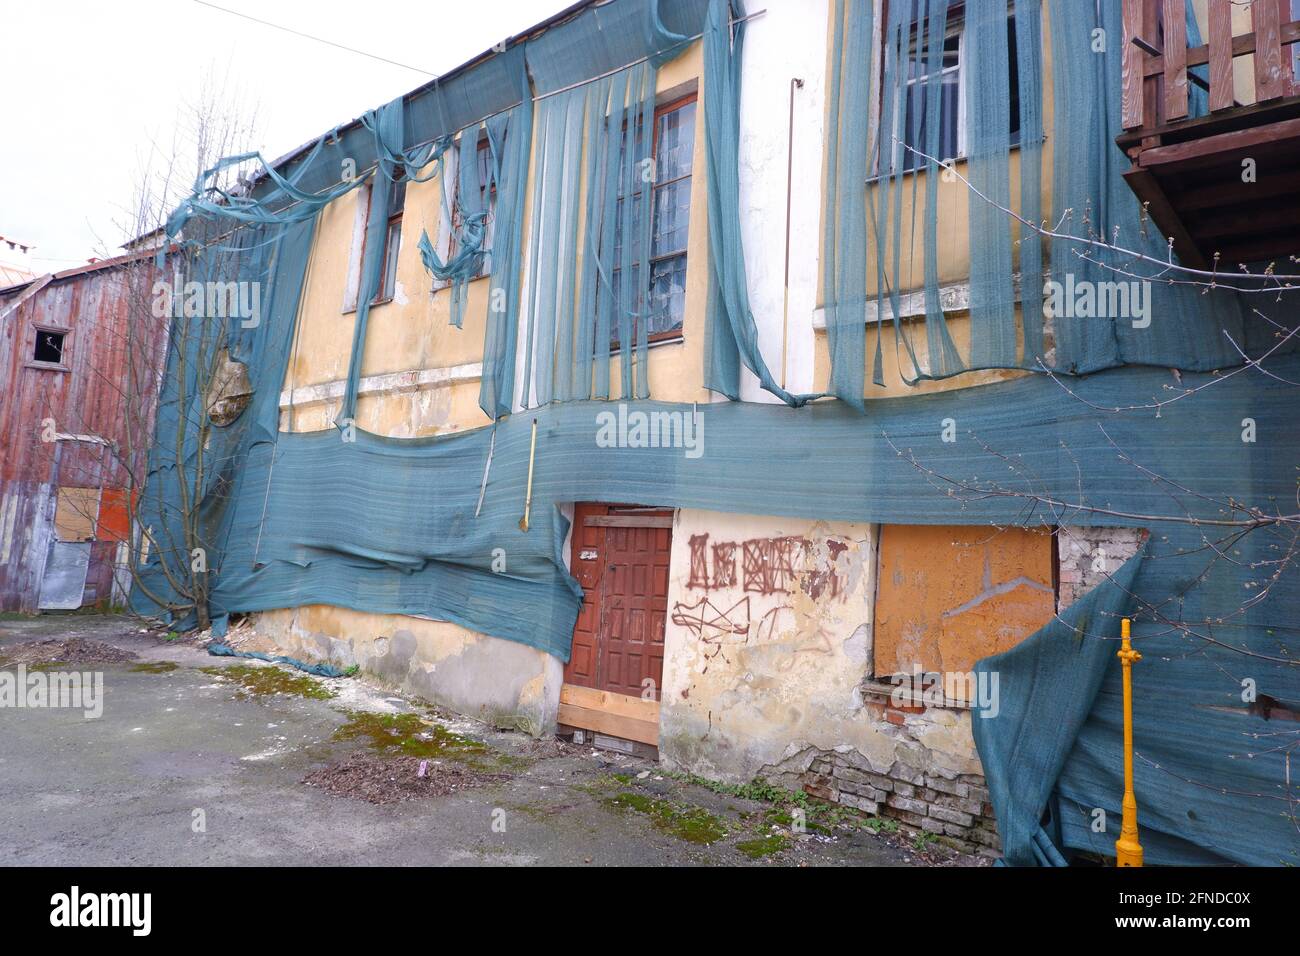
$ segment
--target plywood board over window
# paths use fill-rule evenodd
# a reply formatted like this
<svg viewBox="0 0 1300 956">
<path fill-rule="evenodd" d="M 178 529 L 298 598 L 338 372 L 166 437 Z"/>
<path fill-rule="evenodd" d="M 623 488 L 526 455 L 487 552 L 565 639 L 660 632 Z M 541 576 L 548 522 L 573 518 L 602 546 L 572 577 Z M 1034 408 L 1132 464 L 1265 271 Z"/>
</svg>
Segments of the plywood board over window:
<svg viewBox="0 0 1300 956">
<path fill-rule="evenodd" d="M 876 678 L 915 669 L 950 673 L 970 671 L 979 659 L 1009 649 L 1047 623 L 1055 612 L 1054 539 L 1048 530 L 987 527 L 886 525 L 881 529 L 875 626 L 874 667 Z"/>
<path fill-rule="evenodd" d="M 56 537 L 59 541 L 70 542 L 80 542 L 94 539 L 100 507 L 100 490 L 96 488 L 65 487 L 59 487 L 55 520 Z"/>
</svg>

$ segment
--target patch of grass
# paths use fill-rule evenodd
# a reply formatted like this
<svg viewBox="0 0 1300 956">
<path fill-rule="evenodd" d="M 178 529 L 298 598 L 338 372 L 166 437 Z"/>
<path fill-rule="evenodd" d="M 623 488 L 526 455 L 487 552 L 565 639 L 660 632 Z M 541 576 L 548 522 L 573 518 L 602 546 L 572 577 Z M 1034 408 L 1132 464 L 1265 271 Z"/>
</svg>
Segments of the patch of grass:
<svg viewBox="0 0 1300 956">
<path fill-rule="evenodd" d="M 830 819 L 838 813 L 838 808 L 830 807 L 828 811 L 823 811 L 800 807 L 793 809 L 782 807 L 776 807 L 765 811 L 764 817 L 767 822 L 794 831 L 796 827 L 796 809 L 803 813 L 803 825 L 806 831 L 822 835 L 830 835 L 834 826 L 838 823 L 823 822 L 823 818 Z"/>
<path fill-rule="evenodd" d="M 928 831 L 919 831 L 916 835 L 913 841 L 913 849 L 919 852 L 925 850 L 937 840 L 936 835 Z"/>
<path fill-rule="evenodd" d="M 719 818 L 702 807 L 680 806 L 662 799 L 630 791 L 626 791 L 602 800 L 608 808 L 623 811 L 629 810 L 647 815 L 655 827 L 687 842 L 706 845 L 719 841 L 727 835 L 726 824 Z"/>
<path fill-rule="evenodd" d="M 333 735 L 335 740 L 366 740 L 370 748 L 377 751 L 426 758 L 440 758 L 461 759 L 489 754 L 491 749 L 483 743 L 453 732 L 438 724 L 427 723 L 416 713 L 387 714 L 351 711 L 347 722 L 338 728 Z"/>
<path fill-rule="evenodd" d="M 343 670 L 343 676 L 350 677 L 355 676 L 360 670 L 359 665 L 353 664 Z"/>
<path fill-rule="evenodd" d="M 774 805 L 764 814 L 769 821 L 793 828 L 795 821 L 795 811 L 802 811 L 806 831 L 826 835 L 841 825 L 861 825 L 865 819 L 857 812 L 816 799 L 801 791 L 793 791 L 757 778 L 746 784 L 729 784 L 690 774 L 663 770 L 667 775 L 704 788 L 716 793 Z"/>
<path fill-rule="evenodd" d="M 250 665 L 237 664 L 225 666 L 199 668 L 202 672 L 236 682 L 243 688 L 237 697 L 254 696 L 286 695 L 314 699 L 329 699 L 337 696 L 333 691 L 305 675 L 295 674 L 275 666 L 258 667 Z"/>
<path fill-rule="evenodd" d="M 168 661 L 156 661 L 152 662 L 144 662 L 133 665 L 128 670 L 135 673 L 143 673 L 158 674 L 167 673 L 175 670 L 179 667 L 176 663 Z"/>
<path fill-rule="evenodd" d="M 899 828 L 897 821 L 884 817 L 873 817 L 861 820 L 861 826 L 876 834 L 885 833 L 893 834 L 898 832 Z"/>
<path fill-rule="evenodd" d="M 752 859 L 757 859 L 775 854 L 785 849 L 789 841 L 785 835 L 778 833 L 735 843 L 735 848 L 744 855 Z"/>
</svg>

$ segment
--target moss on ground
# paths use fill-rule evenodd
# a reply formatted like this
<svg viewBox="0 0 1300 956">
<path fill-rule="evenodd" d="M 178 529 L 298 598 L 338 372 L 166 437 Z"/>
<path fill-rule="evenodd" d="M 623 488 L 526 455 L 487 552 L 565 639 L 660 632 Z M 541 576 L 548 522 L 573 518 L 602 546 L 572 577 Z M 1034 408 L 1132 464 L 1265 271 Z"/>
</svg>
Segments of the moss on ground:
<svg viewBox="0 0 1300 956">
<path fill-rule="evenodd" d="M 728 831 L 723 820 L 701 807 L 678 805 L 663 799 L 631 791 L 626 791 L 603 799 L 603 803 L 609 808 L 622 811 L 631 810 L 648 816 L 656 827 L 680 839 L 697 844 L 712 844 L 724 838 Z"/>
<path fill-rule="evenodd" d="M 257 666 L 240 664 L 221 666 L 200 667 L 202 672 L 238 683 L 242 688 L 238 697 L 284 695 L 315 699 L 330 699 L 336 696 L 334 691 L 305 675 L 295 674 L 276 666 Z"/>
<path fill-rule="evenodd" d="M 772 855 L 785 849 L 790 842 L 784 834 L 778 833 L 737 842 L 734 847 L 744 855 L 752 859 L 757 859 Z"/>
<path fill-rule="evenodd" d="M 416 713 L 387 714 L 353 711 L 348 713 L 349 720 L 336 730 L 333 736 L 337 740 L 365 740 L 372 749 L 383 752 L 393 752 L 424 758 L 456 757 L 483 754 L 490 749 L 484 744 L 453 732 L 435 723 L 427 723 Z"/>
<path fill-rule="evenodd" d="M 347 721 L 335 731 L 333 738 L 340 741 L 362 740 L 372 749 L 385 755 L 454 760 L 476 770 L 491 773 L 517 773 L 531 764 L 530 760 L 501 752 L 480 741 L 454 732 L 415 713 L 387 714 L 369 712 L 349 711 Z"/>
<path fill-rule="evenodd" d="M 133 665 L 127 669 L 131 672 L 138 673 L 160 674 L 170 672 L 175 670 L 179 667 L 176 663 L 168 661 L 156 661 L 152 662 L 144 662 Z"/>
</svg>

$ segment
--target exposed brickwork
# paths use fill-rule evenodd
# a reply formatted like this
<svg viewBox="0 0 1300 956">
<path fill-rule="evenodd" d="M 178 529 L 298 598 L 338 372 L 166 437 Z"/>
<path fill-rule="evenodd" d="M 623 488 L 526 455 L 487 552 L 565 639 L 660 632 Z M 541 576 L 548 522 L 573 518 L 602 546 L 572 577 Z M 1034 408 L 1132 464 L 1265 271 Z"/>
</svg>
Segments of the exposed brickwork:
<svg viewBox="0 0 1300 956">
<path fill-rule="evenodd" d="M 806 791 L 812 797 L 896 821 L 906 831 L 932 833 L 942 841 L 963 851 L 993 857 L 1000 855 L 1000 843 L 984 777 L 979 772 L 958 772 L 943 766 L 924 744 L 924 726 L 938 719 L 949 724 L 955 719 L 951 710 L 929 712 L 922 705 L 900 707 L 883 698 L 866 701 L 864 716 L 878 725 L 887 726 L 896 743 L 891 766 L 873 768 L 864 755 L 852 749 L 803 751 L 767 774 L 771 780 Z"/>
<path fill-rule="evenodd" d="M 870 814 L 892 819 L 905 829 L 935 834 L 945 842 L 965 851 L 991 856 L 999 856 L 1000 844 L 983 775 L 961 774 L 951 777 L 925 772 L 898 762 L 885 773 L 872 772 L 857 765 L 856 754 L 844 754 L 831 751 L 816 758 L 803 778 L 803 789 L 812 796 Z"/>
<path fill-rule="evenodd" d="M 783 785 L 801 789 L 820 799 L 895 821 L 909 831 L 934 834 L 940 840 L 965 851 L 992 857 L 1000 856 L 1000 843 L 988 791 L 969 733 L 969 713 L 954 707 L 928 707 L 920 703 L 896 703 L 880 692 L 881 686 L 869 679 L 862 684 L 862 715 L 889 743 L 870 757 L 846 746 L 831 750 L 804 747 L 764 770 L 763 776 Z M 1061 527 L 1058 532 L 1059 580 L 1059 608 L 1065 608 L 1102 581 L 1139 550 L 1145 532 L 1138 529 L 1079 527 Z"/>
<path fill-rule="evenodd" d="M 1103 581 L 1139 550 L 1144 533 L 1141 529 L 1064 526 L 1058 530 L 1059 582 L 1058 611 L 1063 610 L 1084 594 Z"/>
</svg>

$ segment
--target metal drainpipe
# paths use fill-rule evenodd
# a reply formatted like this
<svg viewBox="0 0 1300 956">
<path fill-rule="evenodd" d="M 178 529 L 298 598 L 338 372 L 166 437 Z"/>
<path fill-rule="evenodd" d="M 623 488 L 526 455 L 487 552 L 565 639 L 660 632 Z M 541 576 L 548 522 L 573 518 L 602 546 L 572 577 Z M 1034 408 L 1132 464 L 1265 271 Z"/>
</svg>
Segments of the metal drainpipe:
<svg viewBox="0 0 1300 956">
<path fill-rule="evenodd" d="M 781 389 L 787 388 L 789 280 L 792 194 L 792 185 L 794 98 L 796 88 L 803 88 L 804 81 L 800 78 L 792 77 L 790 82 L 787 157 L 787 185 L 785 231 L 783 298 L 783 327 L 781 373 Z"/>
</svg>

